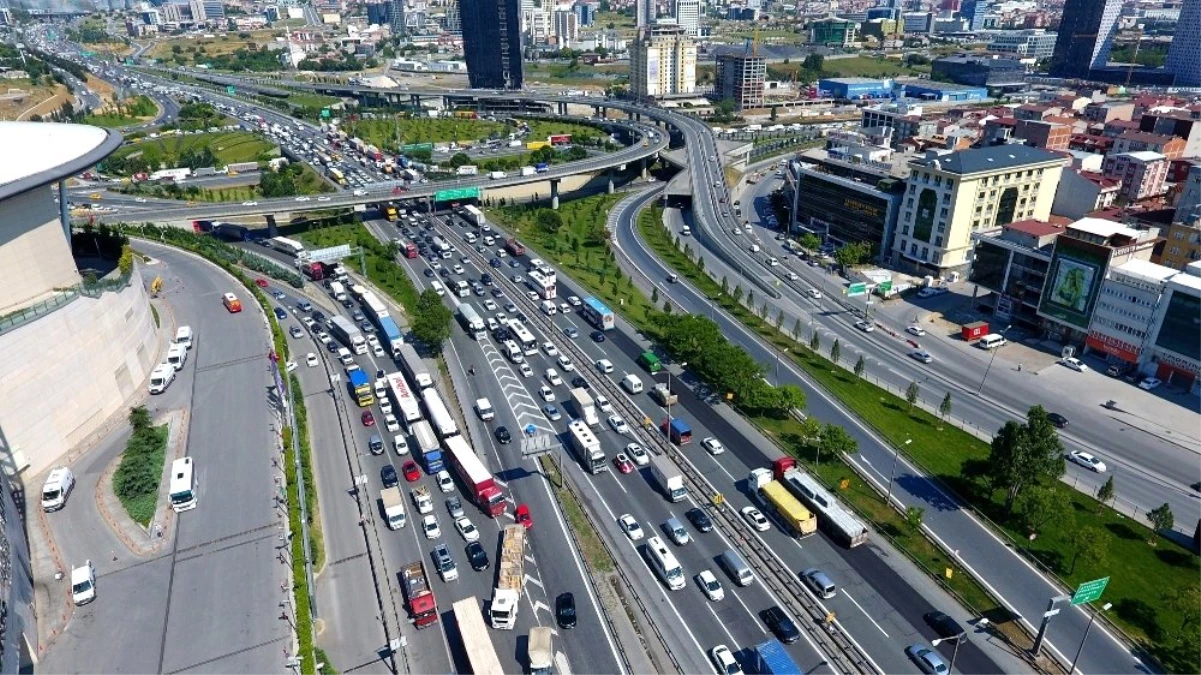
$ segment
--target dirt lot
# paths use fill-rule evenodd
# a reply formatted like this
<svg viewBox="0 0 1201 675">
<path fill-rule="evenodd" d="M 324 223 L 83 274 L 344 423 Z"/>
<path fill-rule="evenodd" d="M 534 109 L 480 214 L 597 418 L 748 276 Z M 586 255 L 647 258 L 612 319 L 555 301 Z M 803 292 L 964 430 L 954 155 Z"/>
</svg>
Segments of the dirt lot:
<svg viewBox="0 0 1201 675">
<path fill-rule="evenodd" d="M 258 31 L 250 31 L 250 39 L 238 37 L 238 33 L 216 34 L 212 37 L 202 37 L 188 36 L 159 41 L 143 56 L 159 59 L 170 59 L 173 53 L 172 47 L 177 45 L 181 47 L 182 53 L 190 58 L 195 51 L 203 47 L 206 53 L 213 56 L 230 53 L 245 47 L 247 42 L 252 42 L 261 47 L 275 41 L 276 30 L 262 30 Z"/>
<path fill-rule="evenodd" d="M 40 86 L 31 88 L 29 80 L 6 80 L 0 83 L 0 119 L 9 121 L 28 118 L 32 114 L 50 111 L 60 106 L 69 96 L 65 87 L 58 85 L 51 87 Z"/>
</svg>

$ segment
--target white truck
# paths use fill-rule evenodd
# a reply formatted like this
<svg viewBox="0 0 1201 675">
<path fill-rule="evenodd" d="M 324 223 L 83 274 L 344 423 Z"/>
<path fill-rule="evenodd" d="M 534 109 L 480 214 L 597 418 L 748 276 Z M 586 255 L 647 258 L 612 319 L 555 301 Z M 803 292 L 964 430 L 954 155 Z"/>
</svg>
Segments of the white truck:
<svg viewBox="0 0 1201 675">
<path fill-rule="evenodd" d="M 407 521 L 403 501 L 399 487 L 394 486 L 381 490 L 381 500 L 383 504 L 387 525 L 392 530 L 396 530 L 405 527 Z"/>
<path fill-rule="evenodd" d="M 419 514 L 424 515 L 430 513 L 434 510 L 433 502 L 429 490 L 427 486 L 422 485 L 413 489 L 411 494 L 415 507 Z"/>
<path fill-rule="evenodd" d="M 474 165 L 463 165 L 458 167 L 457 171 L 457 175 L 462 176 L 473 176 L 478 174 L 478 167 Z"/>
<path fill-rule="evenodd" d="M 486 421 L 493 419 L 495 416 L 495 411 L 490 401 L 486 398 L 480 398 L 476 400 L 475 409 L 481 420 Z"/>
<path fill-rule="evenodd" d="M 502 171 L 494 171 L 489 174 L 489 178 L 493 180 L 497 180 L 502 179 L 506 177 L 506 173 Z"/>
<path fill-rule="evenodd" d="M 571 389 L 571 396 L 575 410 L 577 416 L 591 426 L 597 425 L 600 421 L 592 398 L 586 389 L 580 387 Z"/>
<path fill-rule="evenodd" d="M 545 626 L 531 628 L 528 640 L 528 654 L 530 671 L 531 675 L 550 675 L 553 669 L 554 657 L 552 637 L 552 628 Z"/>
<path fill-rule="evenodd" d="M 524 584 L 525 538 L 525 526 L 515 524 L 504 527 L 503 539 L 495 586 L 489 612 L 492 629 L 512 630 L 515 626 Z"/>
<path fill-rule="evenodd" d="M 670 502 L 678 502 L 686 498 L 687 492 L 681 473 L 667 457 L 660 455 L 652 456 L 651 469 L 652 476 Z"/>
<path fill-rule="evenodd" d="M 536 171 L 535 167 L 531 166 L 525 166 L 520 168 L 520 174 L 522 177 L 535 175 Z"/>
<path fill-rule="evenodd" d="M 347 299 L 346 289 L 342 282 L 335 281 L 330 283 L 330 294 L 336 301 L 341 302 Z"/>
<path fill-rule="evenodd" d="M 579 454 L 584 467 L 593 474 L 608 470 L 605 454 L 598 439 L 586 423 L 582 420 L 574 420 L 569 423 L 569 435 L 573 446 Z"/>
</svg>

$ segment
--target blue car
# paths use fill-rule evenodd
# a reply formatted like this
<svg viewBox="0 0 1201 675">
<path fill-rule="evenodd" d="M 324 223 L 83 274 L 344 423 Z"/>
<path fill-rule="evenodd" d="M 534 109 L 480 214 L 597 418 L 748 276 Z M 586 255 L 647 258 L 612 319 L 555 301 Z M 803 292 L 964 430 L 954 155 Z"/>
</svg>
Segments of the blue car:
<svg viewBox="0 0 1201 675">
<path fill-rule="evenodd" d="M 286 311 L 279 307 L 274 307 L 274 313 L 277 319 L 281 321 L 287 319 L 287 315 Z"/>
</svg>

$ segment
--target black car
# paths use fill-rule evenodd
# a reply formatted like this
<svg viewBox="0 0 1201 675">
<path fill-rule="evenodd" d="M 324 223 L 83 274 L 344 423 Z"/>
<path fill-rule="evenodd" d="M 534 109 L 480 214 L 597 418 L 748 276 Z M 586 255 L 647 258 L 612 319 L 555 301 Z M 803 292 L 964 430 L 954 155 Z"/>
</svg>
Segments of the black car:
<svg viewBox="0 0 1201 675">
<path fill-rule="evenodd" d="M 365 319 L 365 315 L 360 311 L 357 310 L 352 313 L 352 319 L 357 322 L 361 322 Z"/>
<path fill-rule="evenodd" d="M 435 272 L 430 268 L 426 267 L 423 271 L 424 276 L 429 277 L 431 278 L 435 276 Z"/>
<path fill-rule="evenodd" d="M 338 343 L 332 340 L 326 343 L 327 352 L 333 353 L 337 353 L 340 347 Z"/>
<path fill-rule="evenodd" d="M 490 266 L 494 268 L 499 268 L 502 264 L 501 259 L 493 257 L 489 262 Z"/>
<path fill-rule="evenodd" d="M 498 342 L 503 342 L 512 339 L 512 334 L 511 329 L 501 324 L 493 333 L 494 337 Z"/>
<path fill-rule="evenodd" d="M 572 386 L 575 388 L 589 389 L 591 387 L 586 380 L 582 376 L 578 376 L 573 377 L 571 381 Z"/>
<path fill-rule="evenodd" d="M 393 465 L 388 464 L 381 468 L 381 479 L 385 488 L 394 487 L 398 485 L 398 476 L 397 471 Z"/>
<path fill-rule="evenodd" d="M 605 335 L 602 331 L 593 331 L 591 334 L 591 338 L 593 341 L 598 343 L 603 342 L 607 339 Z"/>
<path fill-rule="evenodd" d="M 317 323 L 323 323 L 327 318 L 321 311 L 315 311 L 311 314 L 311 318 Z"/>
<path fill-rule="evenodd" d="M 353 301 L 348 297 L 341 301 L 342 306 L 349 309 L 353 306 Z"/>
<path fill-rule="evenodd" d="M 480 571 L 487 569 L 489 566 L 489 560 L 486 551 L 482 545 L 478 542 L 472 542 L 467 545 L 465 550 L 467 558 L 473 570 Z"/>
<path fill-rule="evenodd" d="M 524 324 L 529 323 L 529 319 L 524 313 L 519 311 L 516 315 L 516 319 L 520 321 L 520 322 Z"/>
<path fill-rule="evenodd" d="M 286 311 L 279 307 L 274 307 L 274 313 L 277 319 L 282 321 L 287 319 L 287 315 Z"/>
<path fill-rule="evenodd" d="M 927 624 L 937 633 L 939 637 L 944 639 L 951 638 L 957 638 L 965 634 L 964 628 L 952 618 L 943 612 L 937 611 L 926 613 L 923 617 Z"/>
<path fill-rule="evenodd" d="M 557 595 L 556 602 L 556 617 L 559 627 L 566 629 L 575 627 L 577 623 L 577 615 L 575 602 L 573 593 L 567 592 Z"/>
<path fill-rule="evenodd" d="M 800 631 L 790 617 L 778 606 L 772 606 L 761 613 L 762 618 L 767 626 L 776 636 L 780 640 L 786 644 L 791 644 L 800 639 Z"/>
<path fill-rule="evenodd" d="M 364 333 L 370 334 L 374 334 L 376 330 L 373 324 L 369 321 L 364 319 L 359 325 L 361 329 Z"/>
<path fill-rule="evenodd" d="M 711 532 L 714 526 L 710 517 L 701 508 L 693 508 L 686 512 L 686 515 L 689 520 L 699 532 L 706 533 Z"/>
<path fill-rule="evenodd" d="M 1069 427 L 1069 420 L 1061 414 L 1057 413 L 1047 413 L 1048 420 L 1056 427 L 1062 429 Z"/>
<path fill-rule="evenodd" d="M 451 275 L 450 271 L 445 268 L 443 268 L 439 271 L 439 275 L 443 277 L 444 278 L 449 278 Z"/>
<path fill-rule="evenodd" d="M 495 430 L 495 435 L 499 443 L 506 444 L 511 442 L 511 435 L 505 426 L 498 426 Z"/>
<path fill-rule="evenodd" d="M 493 285 L 493 277 L 488 273 L 483 273 L 480 278 L 480 282 L 485 285 L 489 286 Z"/>
</svg>

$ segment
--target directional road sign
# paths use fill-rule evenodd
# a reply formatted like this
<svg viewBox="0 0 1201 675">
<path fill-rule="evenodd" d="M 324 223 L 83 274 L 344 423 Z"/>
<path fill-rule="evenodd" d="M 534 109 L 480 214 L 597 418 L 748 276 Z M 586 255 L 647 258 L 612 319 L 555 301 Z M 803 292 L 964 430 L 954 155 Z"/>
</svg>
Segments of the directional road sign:
<svg viewBox="0 0 1201 675">
<path fill-rule="evenodd" d="M 472 188 L 450 189 L 436 192 L 434 198 L 436 202 L 472 199 L 478 199 L 480 196 L 480 190 L 477 186 Z"/>
<path fill-rule="evenodd" d="M 848 297 L 853 297 L 867 294 L 866 282 L 857 282 L 849 285 L 847 292 Z"/>
<path fill-rule="evenodd" d="M 1071 600 L 1073 606 L 1092 602 L 1100 598 L 1111 577 L 1105 577 L 1099 579 L 1087 582 L 1078 587 Z"/>
</svg>

